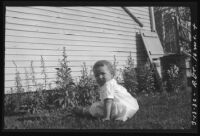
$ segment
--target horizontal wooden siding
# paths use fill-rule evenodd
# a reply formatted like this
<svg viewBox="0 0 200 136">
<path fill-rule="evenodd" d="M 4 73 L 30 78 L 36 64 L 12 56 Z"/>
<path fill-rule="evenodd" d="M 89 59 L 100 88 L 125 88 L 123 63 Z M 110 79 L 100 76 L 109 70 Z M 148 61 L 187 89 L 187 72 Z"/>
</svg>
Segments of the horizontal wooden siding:
<svg viewBox="0 0 200 136">
<path fill-rule="evenodd" d="M 41 64 L 41 56 L 43 57 L 46 69 L 48 86 L 55 87 L 56 75 L 56 70 L 59 66 L 59 62 L 62 58 L 63 47 L 65 47 L 68 58 L 69 64 L 72 70 L 72 75 L 75 79 L 80 76 L 83 62 L 86 62 L 89 72 L 96 60 L 105 59 L 112 61 L 113 62 L 115 56 L 118 63 L 118 68 L 123 68 L 126 63 L 127 57 L 131 53 L 135 61 L 135 65 L 141 62 L 145 61 L 145 56 L 141 38 L 137 36 L 140 28 L 138 24 L 120 7 L 45 7 L 36 6 L 31 7 L 6 7 L 6 19 L 5 50 L 5 92 L 9 93 L 10 89 L 16 87 L 15 83 L 16 69 L 20 74 L 22 84 L 25 90 L 28 88 L 27 84 L 31 87 L 30 90 L 35 90 L 34 86 L 31 80 L 31 60 L 34 70 L 37 83 L 44 84 L 44 75 L 41 74 L 42 69 Z M 144 25 L 143 30 L 150 31 L 150 23 L 148 7 L 128 7 L 131 11 Z"/>
</svg>

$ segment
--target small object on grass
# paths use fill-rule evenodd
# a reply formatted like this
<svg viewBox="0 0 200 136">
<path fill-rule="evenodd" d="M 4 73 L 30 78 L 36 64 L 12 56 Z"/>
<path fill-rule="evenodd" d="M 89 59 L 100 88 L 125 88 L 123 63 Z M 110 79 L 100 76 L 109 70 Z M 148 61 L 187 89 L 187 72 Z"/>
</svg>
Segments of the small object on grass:
<svg viewBox="0 0 200 136">
<path fill-rule="evenodd" d="M 81 107 L 79 106 L 72 109 L 72 114 L 74 114 L 81 117 L 93 118 L 95 117 L 91 117 L 93 116 L 89 113 L 88 108 L 84 107 Z"/>
<path fill-rule="evenodd" d="M 102 120 L 103 122 L 108 121 L 110 121 L 110 119 L 108 118 L 103 118 Z"/>
<path fill-rule="evenodd" d="M 82 107 L 76 107 L 72 109 L 72 113 L 76 114 L 74 115 L 83 116 L 84 115 L 84 111 Z"/>
</svg>

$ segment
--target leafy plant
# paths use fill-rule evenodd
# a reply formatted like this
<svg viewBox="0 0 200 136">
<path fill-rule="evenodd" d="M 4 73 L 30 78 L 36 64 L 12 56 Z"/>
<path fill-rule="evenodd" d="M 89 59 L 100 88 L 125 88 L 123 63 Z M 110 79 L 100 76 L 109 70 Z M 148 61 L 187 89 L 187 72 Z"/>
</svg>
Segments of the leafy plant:
<svg viewBox="0 0 200 136">
<path fill-rule="evenodd" d="M 131 55 L 131 52 L 127 59 L 127 64 L 124 69 L 123 71 L 123 75 L 124 85 L 128 92 L 129 92 L 133 95 L 135 95 L 138 91 L 138 82 L 136 70 L 134 67 L 134 60 Z"/>
<path fill-rule="evenodd" d="M 15 79 L 16 89 L 16 93 L 20 93 L 24 92 L 24 88 L 23 90 L 22 85 L 21 80 L 22 82 L 19 71 L 17 70 L 17 66 L 15 62 L 13 60 L 13 64 L 14 64 L 16 68 L 16 71 L 15 76 L 16 74 Z"/>
<path fill-rule="evenodd" d="M 9 115 L 14 114 L 17 107 L 19 107 L 19 103 L 18 102 L 17 97 L 13 97 L 13 95 L 12 95 L 14 90 L 13 89 L 12 87 L 11 90 L 11 94 L 8 94 L 4 96 L 4 111 L 5 115 Z"/>
<path fill-rule="evenodd" d="M 31 72 L 32 82 L 36 89 L 37 91 L 37 83 L 36 79 L 35 74 L 33 63 L 32 59 L 31 61 Z"/>
<path fill-rule="evenodd" d="M 91 104 L 99 99 L 99 95 L 97 91 L 97 85 L 95 81 L 93 80 L 91 75 L 88 75 L 86 64 L 85 61 L 82 66 L 81 74 L 82 74 L 78 83 L 76 87 L 77 93 L 77 99 L 78 105 L 85 106 L 91 105 Z"/>
<path fill-rule="evenodd" d="M 42 56 L 41 57 L 41 64 L 42 72 L 41 73 L 44 77 L 44 86 L 46 90 L 47 84 L 47 76 L 46 71 L 45 62 Z"/>
<path fill-rule="evenodd" d="M 154 10 L 156 27 L 159 37 L 160 38 L 165 52 L 169 52 L 169 53 L 182 51 L 179 49 L 182 48 L 183 51 L 188 53 L 189 55 L 191 52 L 191 9 L 188 7 L 155 7 Z"/>
<path fill-rule="evenodd" d="M 16 74 L 15 80 L 16 82 L 16 89 L 17 87 L 16 93 L 23 93 L 24 91 L 23 87 L 22 86 L 20 74 L 18 71 Z"/>
<path fill-rule="evenodd" d="M 25 77 L 27 89 L 27 91 L 30 91 L 29 78 L 28 72 L 27 71 L 25 67 L 24 71 L 25 69 Z"/>
<path fill-rule="evenodd" d="M 57 72 L 57 79 L 56 84 L 58 85 L 58 89 L 59 89 L 62 91 L 57 94 L 59 96 L 57 100 L 55 100 L 55 103 L 57 103 L 63 107 L 64 108 L 68 107 L 66 106 L 71 106 L 73 105 L 71 99 L 73 99 L 73 96 L 70 96 L 74 94 L 73 89 L 74 91 L 74 85 L 75 85 L 72 78 L 71 73 L 71 68 L 69 68 L 67 58 L 65 47 L 63 47 L 63 58 L 60 62 L 60 68 L 56 68 Z"/>
<path fill-rule="evenodd" d="M 69 87 L 70 85 L 74 84 L 73 81 L 71 74 L 71 69 L 68 65 L 67 57 L 66 52 L 66 50 L 64 46 L 63 48 L 63 59 L 60 61 L 59 59 L 60 64 L 60 68 L 56 68 L 57 72 L 57 79 L 56 83 L 58 86 L 58 88 L 65 89 Z"/>
<path fill-rule="evenodd" d="M 145 67 L 143 67 L 138 70 L 138 74 L 139 88 L 140 91 L 143 92 L 147 93 L 147 94 L 155 92 L 156 88 L 155 73 L 154 69 L 151 65 L 151 64 L 147 62 L 144 66 Z"/>
<path fill-rule="evenodd" d="M 41 109 L 40 105 L 37 103 L 37 99 L 40 99 L 36 96 L 36 92 L 30 92 L 23 94 L 22 99 L 23 103 L 22 101 L 21 107 L 25 110 L 26 108 L 26 112 L 33 114 L 38 112 L 39 110 L 40 109 Z"/>
<path fill-rule="evenodd" d="M 168 83 L 169 91 L 173 91 L 178 92 L 181 86 L 181 83 L 179 75 L 180 76 L 179 74 L 180 72 L 179 66 L 178 68 L 176 65 L 171 65 L 169 69 L 167 71 L 169 79 L 168 78 Z"/>
<path fill-rule="evenodd" d="M 16 68 L 15 79 L 15 83 L 16 87 L 14 88 L 15 89 L 11 88 L 11 94 L 13 93 L 17 93 L 16 94 L 14 98 L 12 95 L 9 95 L 7 98 L 5 95 L 4 101 L 5 113 L 8 114 L 12 114 L 16 112 L 16 110 L 18 110 L 21 104 L 21 95 L 24 91 L 24 89 L 23 89 L 21 81 L 22 81 L 20 75 L 19 71 L 18 71 L 16 63 L 13 60 L 13 64 L 14 64 Z"/>
<path fill-rule="evenodd" d="M 35 74 L 33 63 L 33 61 L 31 61 L 31 74 L 32 82 L 35 88 L 34 93 L 26 93 L 21 94 L 20 99 L 21 102 L 20 105 L 19 109 L 22 109 L 28 111 L 26 112 L 35 113 L 40 112 L 45 108 L 48 103 L 47 102 L 47 97 L 46 93 L 43 93 L 44 86 L 46 89 L 46 78 L 47 78 L 45 66 L 43 57 L 41 55 L 41 66 L 42 70 L 41 75 L 44 75 L 44 79 L 45 81 L 44 85 L 40 83 L 37 83 L 36 79 Z M 27 90 L 28 92 L 30 91 L 29 78 L 28 73 L 25 67 L 25 75 Z"/>
<path fill-rule="evenodd" d="M 115 54 L 114 56 L 113 67 L 115 75 L 115 79 L 116 79 L 118 83 L 123 84 L 123 78 L 122 74 L 123 70 L 118 68 L 117 69 L 118 64 Z"/>
<path fill-rule="evenodd" d="M 117 69 L 117 65 L 118 63 L 116 59 L 116 56 L 114 54 L 114 58 L 113 65 L 114 72 L 116 75 Z"/>
</svg>

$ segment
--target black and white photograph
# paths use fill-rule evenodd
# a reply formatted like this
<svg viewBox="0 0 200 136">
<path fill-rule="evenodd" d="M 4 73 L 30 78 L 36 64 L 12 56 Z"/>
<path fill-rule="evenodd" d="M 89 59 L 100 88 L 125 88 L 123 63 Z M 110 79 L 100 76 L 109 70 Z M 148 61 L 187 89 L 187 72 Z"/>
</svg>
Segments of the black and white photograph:
<svg viewBox="0 0 200 136">
<path fill-rule="evenodd" d="M 138 130 L 157 130 L 161 131 L 170 130 L 197 132 L 197 52 L 197 2 L 174 4 L 150 4 L 140 3 L 104 5 L 70 5 L 58 1 L 55 5 L 42 2 L 33 3 L 29 4 L 28 2 L 14 3 L 10 2 L 4 3 L 4 58 L 3 113 L 3 130 L 58 130 L 110 130 L 115 131 Z"/>
</svg>

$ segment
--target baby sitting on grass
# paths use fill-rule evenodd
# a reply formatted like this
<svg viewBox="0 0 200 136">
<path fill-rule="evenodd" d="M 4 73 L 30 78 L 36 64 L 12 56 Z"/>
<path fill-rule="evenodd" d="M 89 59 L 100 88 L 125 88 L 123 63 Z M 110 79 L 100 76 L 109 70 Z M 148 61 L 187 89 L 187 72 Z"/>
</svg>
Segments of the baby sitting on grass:
<svg viewBox="0 0 200 136">
<path fill-rule="evenodd" d="M 138 111 L 139 107 L 136 99 L 122 86 L 118 84 L 114 78 L 114 70 L 112 65 L 109 61 L 105 60 L 100 60 L 95 63 L 93 67 L 93 71 L 97 82 L 99 86 L 100 99 L 101 101 L 96 102 L 91 105 L 90 107 L 86 108 L 76 108 L 73 110 L 75 113 L 82 114 L 88 114 L 94 117 L 100 118 L 104 121 L 111 120 L 111 119 L 125 121 L 129 118 L 133 117 L 134 114 Z"/>
</svg>

